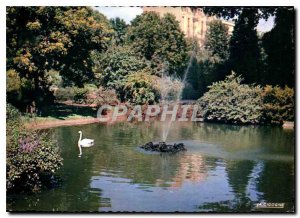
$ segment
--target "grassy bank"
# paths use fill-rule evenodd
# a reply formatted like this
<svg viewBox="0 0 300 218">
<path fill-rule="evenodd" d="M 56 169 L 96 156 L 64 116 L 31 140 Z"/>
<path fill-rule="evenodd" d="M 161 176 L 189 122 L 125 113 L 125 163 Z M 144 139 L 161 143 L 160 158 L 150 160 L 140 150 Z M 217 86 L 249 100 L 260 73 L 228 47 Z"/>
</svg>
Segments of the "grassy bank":
<svg viewBox="0 0 300 218">
<path fill-rule="evenodd" d="M 23 118 L 26 124 L 26 127 L 31 128 L 48 128 L 60 126 L 70 125 L 74 125 L 87 124 L 96 122 L 97 108 L 89 105 L 72 104 L 65 102 L 63 103 L 58 103 L 51 105 L 43 107 L 37 111 L 36 115 L 30 115 Z"/>
</svg>

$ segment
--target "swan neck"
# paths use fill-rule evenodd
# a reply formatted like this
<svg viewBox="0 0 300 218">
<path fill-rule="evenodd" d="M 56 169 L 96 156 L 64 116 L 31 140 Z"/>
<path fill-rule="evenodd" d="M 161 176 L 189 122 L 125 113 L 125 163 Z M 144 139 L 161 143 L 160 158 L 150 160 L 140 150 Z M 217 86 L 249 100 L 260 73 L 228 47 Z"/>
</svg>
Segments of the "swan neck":
<svg viewBox="0 0 300 218">
<path fill-rule="evenodd" d="M 82 133 L 80 133 L 80 136 L 78 142 L 80 142 L 82 138 Z"/>
</svg>

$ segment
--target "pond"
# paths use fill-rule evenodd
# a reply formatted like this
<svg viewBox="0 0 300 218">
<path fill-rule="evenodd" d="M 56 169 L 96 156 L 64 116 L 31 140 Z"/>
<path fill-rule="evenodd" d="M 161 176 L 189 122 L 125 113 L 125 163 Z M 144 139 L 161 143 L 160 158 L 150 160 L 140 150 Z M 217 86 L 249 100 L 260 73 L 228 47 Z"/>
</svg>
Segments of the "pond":
<svg viewBox="0 0 300 218">
<path fill-rule="evenodd" d="M 142 151 L 138 146 L 149 141 L 160 141 L 162 129 L 162 125 L 158 120 L 150 123 L 118 123 L 111 125 L 102 125 L 98 124 L 55 128 L 54 131 L 64 159 L 64 166 L 59 170 L 58 174 L 62 180 L 61 185 L 55 188 L 31 195 L 21 195 L 7 196 L 7 209 L 14 211 L 29 211 L 104 212 L 112 211 L 141 212 L 204 212 L 208 211 L 223 212 L 244 212 L 257 211 L 256 204 L 261 202 L 276 203 L 285 203 L 283 209 L 274 208 L 259 210 L 277 212 L 294 210 L 295 189 L 294 160 L 294 130 L 284 130 L 280 127 L 258 126 L 237 126 L 205 123 L 179 122 L 173 123 L 168 138 L 167 142 L 183 142 L 187 148 L 186 152 L 174 154 L 162 154 Z M 78 130 L 83 130 L 83 138 L 95 138 L 95 146 L 88 148 L 83 148 L 83 156 L 79 159 L 77 143 L 79 137 Z"/>
</svg>

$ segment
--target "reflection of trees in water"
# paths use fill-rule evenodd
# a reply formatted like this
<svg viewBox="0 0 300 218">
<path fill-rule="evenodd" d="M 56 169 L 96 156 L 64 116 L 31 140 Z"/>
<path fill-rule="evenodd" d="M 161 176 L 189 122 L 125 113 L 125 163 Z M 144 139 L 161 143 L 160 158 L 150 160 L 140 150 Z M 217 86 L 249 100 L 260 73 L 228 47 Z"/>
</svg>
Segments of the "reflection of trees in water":
<svg viewBox="0 0 300 218">
<path fill-rule="evenodd" d="M 260 197 L 259 195 L 259 200 L 269 202 L 286 203 L 286 206 L 285 210 L 293 210 L 295 201 L 294 167 L 294 163 L 284 162 L 279 162 L 266 161 L 264 164 L 263 169 L 260 175 L 256 181 L 257 190 L 262 193 Z"/>
<path fill-rule="evenodd" d="M 252 161 L 246 160 L 240 161 L 236 161 L 230 160 L 232 161 L 225 161 L 226 163 L 226 170 L 228 178 L 228 182 L 234 193 L 235 197 L 235 198 L 231 203 L 233 210 L 234 208 L 245 209 L 250 209 L 253 205 L 253 204 L 247 193 L 247 189 L 255 163 Z"/>
<path fill-rule="evenodd" d="M 229 212 L 244 212 L 255 211 L 255 204 L 259 202 L 278 203 L 285 203 L 286 207 L 283 209 L 264 209 L 264 211 L 282 212 L 294 210 L 295 195 L 294 194 L 294 163 L 268 161 L 262 162 L 258 162 L 259 167 L 254 167 L 255 163 L 251 161 L 234 161 L 226 161 L 226 169 L 228 182 L 234 193 L 234 200 L 229 200 L 217 202 L 207 202 L 198 207 L 200 211 Z M 252 200 L 247 190 L 250 184 L 251 179 L 253 187 L 258 198 Z M 257 175 L 252 179 L 253 173 Z"/>
<path fill-rule="evenodd" d="M 248 198 L 244 198 L 246 199 L 242 199 L 236 200 L 237 199 L 232 200 L 216 202 L 211 202 L 205 203 L 197 208 L 199 209 L 199 210 L 203 212 L 207 211 L 208 212 L 218 212 L 222 213 L 229 212 L 250 212 L 253 206 L 250 202 Z"/>
<path fill-rule="evenodd" d="M 228 178 L 228 182 L 230 186 L 231 186 L 236 197 L 241 197 L 246 196 L 246 191 L 252 171 L 255 162 L 246 160 L 242 161 L 230 160 L 229 161 L 225 161 L 226 165 L 226 170 Z"/>
<path fill-rule="evenodd" d="M 206 179 L 207 175 L 207 170 L 205 160 L 203 156 L 199 154 L 190 154 L 188 155 L 181 155 L 179 159 L 179 167 L 175 176 L 173 179 L 172 187 L 177 187 L 177 188 L 182 186 L 183 182 L 188 181 L 192 182 L 193 183 L 198 183 Z"/>
<path fill-rule="evenodd" d="M 146 154 L 138 151 L 137 147 L 143 143 L 160 139 L 161 133 L 161 122 L 152 122 L 145 124 L 144 122 L 135 124 L 121 123 L 106 126 L 102 125 L 90 125 L 60 128 L 56 130 L 58 143 L 63 149 L 64 165 L 60 173 L 63 180 L 63 185 L 55 190 L 45 191 L 34 196 L 24 197 L 18 197 L 16 204 L 11 203 L 12 207 L 24 209 L 35 209 L 49 211 L 55 210 L 62 211 L 97 211 L 101 203 L 109 207 L 110 199 L 101 199 L 101 189 L 90 190 L 90 179 L 94 176 L 100 176 L 101 172 L 110 173 L 114 176 L 130 179 L 132 183 L 152 185 L 162 187 L 169 186 L 180 187 L 185 180 L 197 183 L 203 181 L 207 176 L 208 172 L 216 167 L 216 159 L 203 156 L 199 153 L 195 154 L 186 153 L 161 155 L 157 154 Z M 219 144 L 224 142 L 224 149 L 231 151 L 241 148 L 250 148 L 261 147 L 266 150 L 292 154 L 294 132 L 290 133 L 274 127 L 246 127 L 223 125 L 183 122 L 173 124 L 170 134 L 170 140 L 189 139 Z M 257 190 L 262 193 L 260 200 L 284 202 L 294 202 L 294 169 L 292 163 L 275 162 L 267 161 L 264 166 L 256 183 Z M 233 201 L 206 203 L 198 208 L 204 210 L 213 210 L 222 212 L 229 211 L 249 211 L 251 207 L 250 200 L 246 192 L 253 169 L 254 163 L 250 161 L 225 161 L 229 185 L 232 187 L 235 197 Z M 83 149 L 83 157 L 78 159 L 77 141 L 79 137 L 78 130 L 83 130 L 83 137 L 94 138 L 96 143 L 92 148 Z"/>
<path fill-rule="evenodd" d="M 254 166 L 254 162 L 250 161 L 244 161 L 229 160 L 225 161 L 226 165 L 227 178 L 229 186 L 231 187 L 234 195 L 234 200 L 228 200 L 217 202 L 207 202 L 203 204 L 198 207 L 200 211 L 228 212 L 250 212 L 253 207 L 253 203 L 247 193 L 247 187 L 249 183 Z"/>
<path fill-rule="evenodd" d="M 194 134 L 192 138 L 197 139 L 211 143 L 219 144 L 223 145 L 225 149 L 232 151 L 237 150 L 241 148 L 259 148 L 263 147 L 267 151 L 278 152 L 290 154 L 294 154 L 294 131 L 291 132 L 283 131 L 281 127 L 259 126 L 240 126 L 219 124 L 195 123 L 189 128 L 193 129 Z"/>
</svg>

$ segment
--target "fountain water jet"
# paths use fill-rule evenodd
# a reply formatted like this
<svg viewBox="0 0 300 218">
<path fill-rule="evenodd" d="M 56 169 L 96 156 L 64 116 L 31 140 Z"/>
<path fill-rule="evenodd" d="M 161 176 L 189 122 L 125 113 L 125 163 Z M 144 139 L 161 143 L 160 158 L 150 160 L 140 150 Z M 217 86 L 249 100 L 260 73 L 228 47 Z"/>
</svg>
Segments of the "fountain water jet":
<svg viewBox="0 0 300 218">
<path fill-rule="evenodd" d="M 184 89 L 188 73 L 192 64 L 192 61 L 195 56 L 195 51 L 196 47 L 194 41 L 192 52 L 189 59 L 187 68 L 185 70 L 183 77 L 181 81 L 176 78 L 166 75 L 167 69 L 163 66 L 162 73 L 162 77 L 159 82 L 159 87 L 161 96 L 161 100 L 164 105 L 170 105 L 170 93 L 176 93 L 173 100 L 174 101 L 174 105 L 179 104 L 182 98 L 183 89 Z M 170 152 L 174 153 L 180 151 L 184 151 L 186 150 L 183 143 L 176 144 L 172 145 L 168 145 L 166 142 L 173 120 L 171 119 L 164 121 L 163 125 L 162 136 L 162 142 L 155 144 L 151 142 L 145 144 L 140 147 L 146 150 L 156 151 L 163 152 Z M 165 64 L 165 66 L 169 64 Z"/>
</svg>

